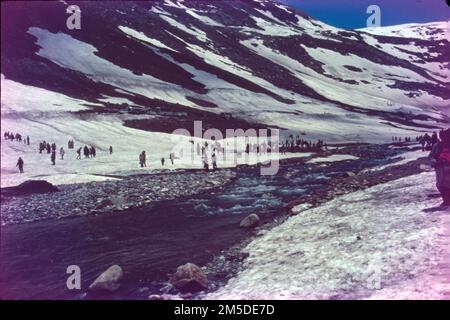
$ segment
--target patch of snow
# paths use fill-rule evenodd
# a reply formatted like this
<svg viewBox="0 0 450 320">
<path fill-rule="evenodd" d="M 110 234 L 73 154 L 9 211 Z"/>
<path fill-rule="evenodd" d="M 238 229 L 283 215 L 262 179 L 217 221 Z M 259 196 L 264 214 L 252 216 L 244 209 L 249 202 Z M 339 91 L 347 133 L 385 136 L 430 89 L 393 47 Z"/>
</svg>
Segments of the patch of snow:
<svg viewBox="0 0 450 320">
<path fill-rule="evenodd" d="M 427 195 L 435 192 L 434 173 L 422 173 L 375 186 L 365 190 L 341 196 L 321 206 L 304 211 L 271 230 L 261 237 L 255 239 L 243 250 L 250 254 L 244 263 L 245 269 L 232 279 L 221 289 L 206 296 L 207 299 L 337 299 L 358 299 L 367 298 L 385 289 L 400 285 L 394 296 L 401 296 L 401 284 L 419 277 L 437 262 L 436 242 L 439 229 L 437 225 L 423 209 L 435 206 L 439 203 L 440 199 L 429 199 Z M 431 283 L 430 293 L 441 288 L 441 283 Z"/>
<path fill-rule="evenodd" d="M 340 154 L 336 154 L 326 157 L 321 157 L 312 159 L 307 162 L 308 163 L 319 163 L 334 162 L 338 161 L 355 160 L 359 159 L 359 157 L 354 156 L 350 155 Z"/>
</svg>

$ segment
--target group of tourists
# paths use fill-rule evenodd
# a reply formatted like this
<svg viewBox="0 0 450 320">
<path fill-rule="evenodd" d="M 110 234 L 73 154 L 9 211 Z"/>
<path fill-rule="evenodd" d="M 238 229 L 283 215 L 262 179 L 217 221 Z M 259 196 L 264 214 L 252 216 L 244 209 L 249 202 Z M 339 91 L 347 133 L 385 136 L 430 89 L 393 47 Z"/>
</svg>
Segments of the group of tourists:
<svg viewBox="0 0 450 320">
<path fill-rule="evenodd" d="M 96 148 L 93 146 L 88 147 L 86 144 L 84 147 L 79 147 L 76 152 L 77 154 L 76 160 L 81 160 L 81 153 L 83 152 L 84 157 L 87 158 L 95 158 L 96 156 Z"/>
<path fill-rule="evenodd" d="M 14 133 L 7 131 L 5 132 L 4 133 L 4 139 L 7 140 L 21 142 L 22 142 L 23 140 L 24 144 L 30 145 L 30 139 L 28 135 L 26 138 L 22 139 L 22 135 L 18 133 Z"/>
<path fill-rule="evenodd" d="M 57 147 L 56 143 L 50 143 L 44 140 L 39 143 L 39 147 L 38 149 L 40 154 L 45 153 L 50 155 L 50 160 L 52 165 L 56 165 L 56 159 Z M 93 146 L 85 146 L 77 149 L 77 155 L 76 159 L 80 160 L 82 151 L 85 158 L 96 158 L 96 148 Z M 4 139 L 7 140 L 20 142 L 24 141 L 24 144 L 30 145 L 30 140 L 29 136 L 22 138 L 22 135 L 18 133 L 14 133 L 7 131 L 4 134 Z M 24 165 L 25 163 L 22 157 L 19 157 L 15 167 L 18 167 L 20 173 L 24 173 Z M 65 149 L 61 146 L 58 151 L 61 160 L 63 160 L 66 153 Z M 74 149 L 74 142 L 71 138 L 68 142 L 68 149 Z M 109 145 L 109 153 L 112 154 L 113 152 L 113 147 Z"/>
<path fill-rule="evenodd" d="M 50 154 L 50 158 L 52 165 L 56 165 L 56 152 L 57 148 L 56 143 L 53 142 L 51 145 L 47 142 L 45 140 L 39 143 L 39 152 L 41 155 L 44 151 L 48 154 Z M 64 159 L 65 151 L 63 147 L 62 146 L 59 150 L 59 152 L 61 160 L 63 160 Z"/>
<path fill-rule="evenodd" d="M 4 134 L 4 139 L 10 141 L 22 142 L 23 141 L 25 145 L 30 145 L 30 140 L 29 136 L 23 139 L 21 134 L 17 133 L 14 134 L 13 132 L 5 131 Z M 19 157 L 17 162 L 16 167 L 18 167 L 20 173 L 23 173 L 24 171 L 24 162 L 22 158 L 20 157 Z"/>
<path fill-rule="evenodd" d="M 295 153 L 296 152 L 303 152 L 320 151 L 326 146 L 323 140 L 318 140 L 315 142 L 302 139 L 297 135 L 294 139 L 294 135 L 290 135 L 290 136 L 282 141 L 279 148 L 279 152 L 283 154 L 287 152 Z"/>
<path fill-rule="evenodd" d="M 416 137 L 416 141 L 417 141 L 421 144 L 423 152 L 432 150 L 433 147 L 437 142 L 438 144 L 439 140 L 437 132 L 434 132 L 430 135 L 427 133 L 424 135 Z"/>
<path fill-rule="evenodd" d="M 404 138 L 396 136 L 392 136 L 392 141 L 395 142 L 410 142 L 412 141 L 411 137 L 404 137 Z"/>
</svg>

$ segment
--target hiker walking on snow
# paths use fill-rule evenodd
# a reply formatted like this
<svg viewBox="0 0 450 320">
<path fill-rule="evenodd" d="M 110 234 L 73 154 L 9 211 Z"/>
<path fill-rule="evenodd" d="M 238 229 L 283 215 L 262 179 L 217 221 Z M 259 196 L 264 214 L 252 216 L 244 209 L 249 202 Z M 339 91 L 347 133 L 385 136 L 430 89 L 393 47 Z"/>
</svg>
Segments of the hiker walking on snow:
<svg viewBox="0 0 450 320">
<path fill-rule="evenodd" d="M 174 165 L 175 153 L 173 152 L 172 153 L 171 152 L 169 156 L 170 158 L 171 164 Z"/>
<path fill-rule="evenodd" d="M 19 169 L 19 172 L 22 173 L 24 172 L 23 167 L 24 169 L 24 162 L 22 158 L 20 156 L 16 165 L 16 167 L 20 168 Z"/>
<path fill-rule="evenodd" d="M 77 160 L 81 160 L 81 151 L 82 147 L 78 148 L 76 152 L 77 152 L 77 157 L 76 158 Z"/>
<path fill-rule="evenodd" d="M 27 145 L 30 145 L 30 140 L 29 136 L 27 136 L 26 141 Z"/>
<path fill-rule="evenodd" d="M 60 155 L 62 161 L 64 158 L 65 152 L 63 147 L 61 147 L 60 150 Z"/>
<path fill-rule="evenodd" d="M 440 132 L 440 137 L 441 141 L 435 143 L 429 156 L 434 167 L 436 172 L 436 185 L 438 189 L 442 196 L 443 200 L 442 207 L 446 207 L 450 206 L 450 128 L 449 128 Z"/>
<path fill-rule="evenodd" d="M 146 167 L 146 152 L 144 151 L 142 151 L 139 156 L 139 162 L 141 167 Z"/>
<path fill-rule="evenodd" d="M 113 148 L 111 145 L 109 148 L 109 153 L 112 154 L 113 152 Z"/>
<path fill-rule="evenodd" d="M 163 157 L 162 156 L 161 161 L 162 166 L 164 166 L 165 162 L 165 158 Z"/>
</svg>

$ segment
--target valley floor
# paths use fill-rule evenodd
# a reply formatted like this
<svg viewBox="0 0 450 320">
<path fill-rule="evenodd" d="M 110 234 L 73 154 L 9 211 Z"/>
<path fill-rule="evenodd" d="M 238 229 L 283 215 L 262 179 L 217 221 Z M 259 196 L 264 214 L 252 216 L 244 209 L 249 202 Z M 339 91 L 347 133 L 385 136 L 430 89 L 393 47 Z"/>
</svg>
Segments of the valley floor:
<svg viewBox="0 0 450 320">
<path fill-rule="evenodd" d="M 341 196 L 318 207 L 302 211 L 285 222 L 252 241 L 244 250 L 250 254 L 244 265 L 244 269 L 223 288 L 208 295 L 207 299 L 450 299 L 450 211 L 437 211 L 432 209 L 440 205 L 441 199 L 434 196 L 437 192 L 434 183 L 434 172 L 426 172 L 375 186 L 368 189 Z"/>
</svg>

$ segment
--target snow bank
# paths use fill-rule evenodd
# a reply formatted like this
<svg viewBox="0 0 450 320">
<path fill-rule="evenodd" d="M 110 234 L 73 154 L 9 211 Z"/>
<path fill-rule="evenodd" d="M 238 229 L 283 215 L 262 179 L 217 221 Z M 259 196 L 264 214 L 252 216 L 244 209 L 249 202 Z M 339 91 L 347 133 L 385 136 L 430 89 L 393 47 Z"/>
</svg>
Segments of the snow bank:
<svg viewBox="0 0 450 320">
<path fill-rule="evenodd" d="M 315 163 L 332 162 L 350 160 L 356 160 L 360 158 L 352 155 L 339 154 L 335 154 L 327 157 L 320 157 L 309 160 L 307 163 Z"/>
<path fill-rule="evenodd" d="M 435 192 L 433 173 L 424 173 L 383 184 L 361 191 L 339 197 L 319 207 L 303 211 L 249 244 L 244 250 L 250 254 L 245 263 L 245 269 L 234 278 L 224 287 L 206 297 L 210 299 L 326 299 L 333 298 L 350 299 L 367 298 L 383 289 L 398 285 L 415 278 L 437 263 L 435 243 L 439 229 L 432 218 L 421 210 L 440 204 L 440 199 L 429 199 L 427 195 Z M 432 283 L 426 290 L 430 293 L 441 289 L 440 283 Z M 401 296 L 402 286 L 395 291 L 395 296 Z"/>
</svg>

